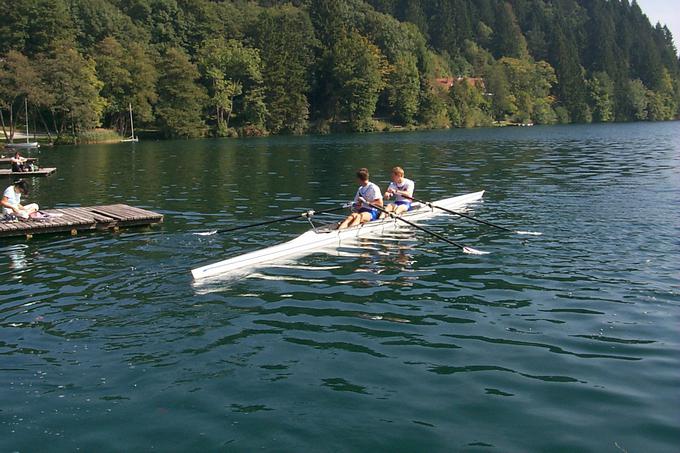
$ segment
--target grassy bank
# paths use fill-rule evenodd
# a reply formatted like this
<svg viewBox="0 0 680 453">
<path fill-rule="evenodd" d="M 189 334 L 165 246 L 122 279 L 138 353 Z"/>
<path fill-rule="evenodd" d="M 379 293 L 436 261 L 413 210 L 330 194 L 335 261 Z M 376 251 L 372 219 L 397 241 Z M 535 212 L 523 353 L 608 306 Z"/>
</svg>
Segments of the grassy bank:
<svg viewBox="0 0 680 453">
<path fill-rule="evenodd" d="M 116 143 L 120 143 L 121 137 L 115 130 L 109 129 L 98 128 L 96 129 L 90 130 L 80 134 L 79 139 L 79 143 L 84 144 L 93 144 Z"/>
</svg>

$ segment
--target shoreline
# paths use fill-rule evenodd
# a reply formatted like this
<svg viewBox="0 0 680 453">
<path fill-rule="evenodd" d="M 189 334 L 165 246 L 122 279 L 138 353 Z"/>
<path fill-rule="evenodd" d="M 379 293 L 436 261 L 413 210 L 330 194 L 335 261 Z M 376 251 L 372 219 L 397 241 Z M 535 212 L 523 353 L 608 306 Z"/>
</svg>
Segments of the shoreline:
<svg viewBox="0 0 680 453">
<path fill-rule="evenodd" d="M 468 130 L 506 128 L 524 128 L 538 126 L 564 126 L 628 124 L 645 123 L 649 124 L 660 123 L 667 123 L 680 121 L 680 117 L 671 120 L 649 121 L 624 121 L 554 124 L 514 123 L 503 121 L 497 121 L 490 125 L 467 127 L 438 127 L 413 125 L 407 126 L 394 125 L 381 122 L 383 128 L 377 127 L 374 131 L 360 132 L 349 132 L 340 130 L 324 133 L 310 131 L 303 134 L 270 134 L 254 136 L 249 135 L 229 136 L 220 137 L 212 136 L 185 138 L 186 140 L 217 139 L 234 140 L 271 137 L 315 137 L 349 133 L 362 135 L 367 134 L 400 133 L 453 130 Z M 48 148 L 64 146 L 115 144 L 121 144 L 123 139 L 115 130 L 99 128 L 93 131 L 89 131 L 81 136 L 79 143 L 65 142 L 56 143 L 47 141 L 44 135 L 38 136 L 35 140 L 39 143 L 41 148 Z M 163 137 L 155 130 L 142 130 L 139 136 L 141 141 L 156 141 L 177 140 L 183 138 L 169 138 Z M 5 147 L 6 142 L 0 142 L 0 152 L 7 153 L 13 150 Z M 15 137 L 15 142 L 26 137 Z M 19 149 L 24 152 L 29 151 Z"/>
</svg>

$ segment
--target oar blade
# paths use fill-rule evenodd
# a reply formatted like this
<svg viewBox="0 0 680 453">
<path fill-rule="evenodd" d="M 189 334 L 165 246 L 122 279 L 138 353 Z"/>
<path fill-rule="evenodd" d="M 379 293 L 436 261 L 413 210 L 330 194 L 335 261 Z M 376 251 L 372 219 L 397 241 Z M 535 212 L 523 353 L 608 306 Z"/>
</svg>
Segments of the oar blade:
<svg viewBox="0 0 680 453">
<path fill-rule="evenodd" d="M 217 234 L 217 230 L 211 230 L 213 231 L 203 232 L 199 232 L 193 233 L 194 235 L 205 236 L 210 236 L 216 234 Z"/>
<path fill-rule="evenodd" d="M 478 255 L 485 255 L 491 253 L 475 249 L 471 247 L 465 246 L 462 248 L 463 252 L 467 254 Z"/>
<path fill-rule="evenodd" d="M 544 233 L 539 232 L 529 231 L 523 231 L 519 230 L 514 232 L 517 234 L 522 235 L 528 235 L 539 236 L 543 234 Z"/>
</svg>

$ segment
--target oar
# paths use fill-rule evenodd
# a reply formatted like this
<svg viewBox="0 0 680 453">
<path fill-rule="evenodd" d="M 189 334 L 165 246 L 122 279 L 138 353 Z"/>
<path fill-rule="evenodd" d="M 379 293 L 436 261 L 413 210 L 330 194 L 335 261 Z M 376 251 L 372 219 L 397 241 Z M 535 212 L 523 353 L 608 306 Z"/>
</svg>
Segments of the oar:
<svg viewBox="0 0 680 453">
<path fill-rule="evenodd" d="M 466 214 L 439 206 L 427 201 L 416 199 L 412 197 L 402 193 L 398 195 L 413 201 L 424 204 L 432 208 L 436 208 L 451 214 L 466 218 L 470 220 L 484 224 L 493 227 L 516 234 L 523 235 L 533 235 L 538 236 L 543 234 L 539 232 L 527 231 L 514 230 L 489 222 Z"/>
<path fill-rule="evenodd" d="M 351 206 L 350 204 L 345 204 L 339 207 L 331 208 L 317 211 L 311 210 L 295 215 L 288 216 L 261 222 L 225 229 L 216 230 L 205 232 L 192 233 L 196 235 L 207 236 L 222 233 L 231 232 L 244 229 L 262 226 L 284 221 L 297 220 L 303 218 L 310 218 L 315 215 L 343 210 Z"/>
<path fill-rule="evenodd" d="M 401 221 L 415 228 L 433 236 L 445 242 L 460 248 L 464 253 L 480 255 L 489 254 L 489 252 L 481 251 L 464 245 L 451 240 L 435 232 L 420 226 L 400 216 L 386 210 L 379 206 L 371 204 L 364 200 L 360 200 L 365 204 L 384 213 L 390 217 Z"/>
</svg>

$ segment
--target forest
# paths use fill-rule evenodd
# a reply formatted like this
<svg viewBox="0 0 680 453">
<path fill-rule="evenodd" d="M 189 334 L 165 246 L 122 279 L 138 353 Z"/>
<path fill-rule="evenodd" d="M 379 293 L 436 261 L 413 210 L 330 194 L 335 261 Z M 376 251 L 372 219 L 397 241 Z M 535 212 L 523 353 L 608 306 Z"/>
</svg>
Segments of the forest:
<svg viewBox="0 0 680 453">
<path fill-rule="evenodd" d="M 77 142 L 85 132 L 101 127 L 124 131 L 128 126 L 128 105 L 133 106 L 135 125 L 162 137 L 246 136 L 426 128 L 469 127 L 525 123 L 540 124 L 671 120 L 680 115 L 680 63 L 670 30 L 661 24 L 652 24 L 635 1 L 619 0 L 274 0 L 3 0 L 3 14 L 0 18 L 0 118 L 5 139 L 10 141 L 25 119 L 25 101 L 32 124 L 56 143 Z"/>
</svg>

